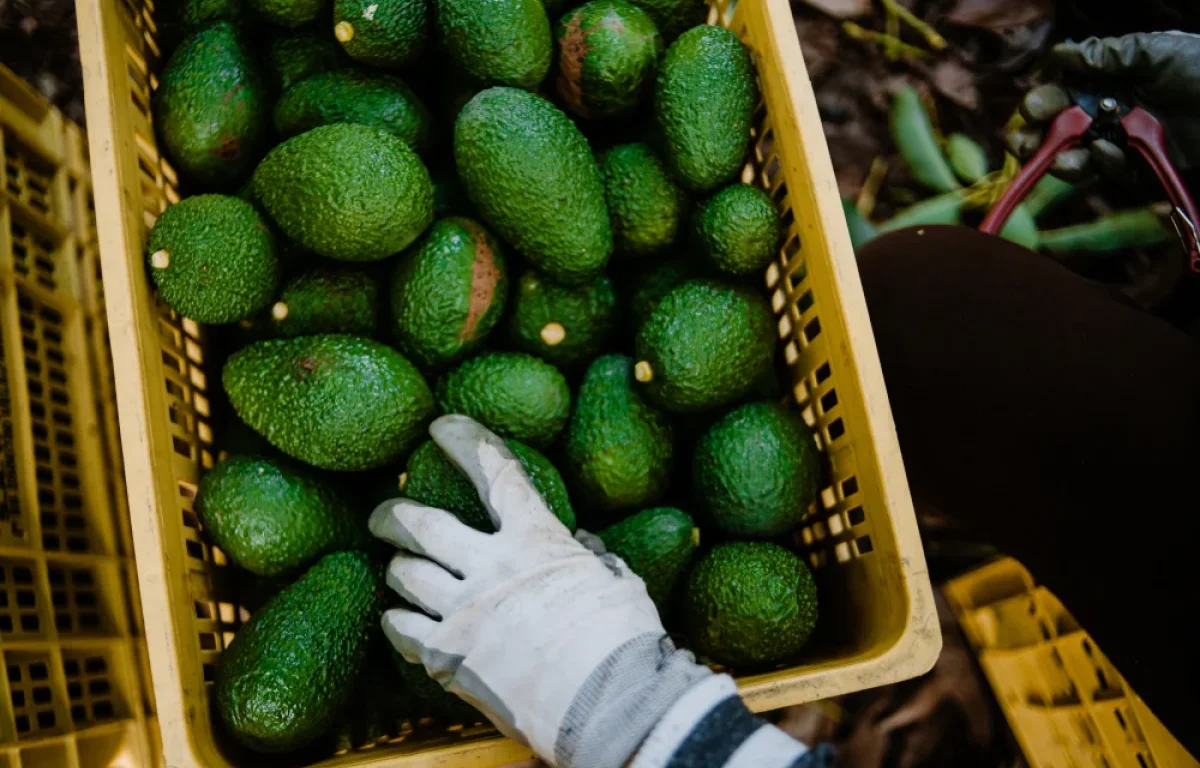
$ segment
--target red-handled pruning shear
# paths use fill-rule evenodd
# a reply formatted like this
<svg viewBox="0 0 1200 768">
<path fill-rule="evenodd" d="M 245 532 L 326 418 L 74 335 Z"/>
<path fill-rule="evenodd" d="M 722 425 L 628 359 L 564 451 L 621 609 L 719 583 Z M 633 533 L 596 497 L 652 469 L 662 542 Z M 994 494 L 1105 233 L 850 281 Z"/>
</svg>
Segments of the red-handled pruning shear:
<svg viewBox="0 0 1200 768">
<path fill-rule="evenodd" d="M 980 228 L 985 233 L 998 234 L 1013 211 L 1051 166 L 1060 152 L 1080 146 L 1087 140 L 1105 138 L 1119 145 L 1132 147 L 1146 160 L 1167 192 L 1173 207 L 1172 222 L 1189 256 L 1192 270 L 1200 273 L 1200 214 L 1179 173 L 1167 154 L 1164 127 L 1154 116 L 1141 107 L 1131 107 L 1112 96 L 1099 96 L 1072 90 L 1071 95 L 1076 104 L 1063 112 L 1054 120 L 1038 153 L 1018 174 L 986 216 Z"/>
</svg>

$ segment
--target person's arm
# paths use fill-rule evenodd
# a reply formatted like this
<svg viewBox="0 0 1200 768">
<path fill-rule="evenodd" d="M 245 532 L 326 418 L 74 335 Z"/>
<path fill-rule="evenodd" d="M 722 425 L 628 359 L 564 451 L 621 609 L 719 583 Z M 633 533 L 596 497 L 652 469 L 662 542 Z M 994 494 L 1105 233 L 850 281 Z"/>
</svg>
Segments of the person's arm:
<svg viewBox="0 0 1200 768">
<path fill-rule="evenodd" d="M 474 421 L 463 416 L 443 416 L 430 427 L 434 440 L 474 483 L 497 531 L 488 535 L 462 524 L 450 513 L 401 499 L 385 502 L 371 515 L 371 532 L 401 548 L 388 569 L 387 583 L 414 608 L 387 611 L 382 627 L 397 650 L 410 662 L 424 664 L 430 676 L 484 713 L 502 733 L 528 745 L 552 766 L 597 768 L 783 768 L 833 765 L 829 748 L 813 751 L 751 714 L 739 700 L 733 680 L 696 663 L 689 652 L 674 647 L 641 580 L 611 553 L 598 555 L 575 539 L 548 509 L 503 441 Z"/>
</svg>

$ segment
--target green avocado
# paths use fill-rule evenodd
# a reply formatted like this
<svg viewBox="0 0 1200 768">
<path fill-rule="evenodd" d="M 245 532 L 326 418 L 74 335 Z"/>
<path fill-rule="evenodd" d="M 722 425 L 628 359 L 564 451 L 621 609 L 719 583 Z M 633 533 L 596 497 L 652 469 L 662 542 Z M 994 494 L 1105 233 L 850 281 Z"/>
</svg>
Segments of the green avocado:
<svg viewBox="0 0 1200 768">
<path fill-rule="evenodd" d="M 415 718 L 430 717 L 440 720 L 465 724 L 486 723 L 487 719 L 477 710 L 458 696 L 443 689 L 439 683 L 429 676 L 423 665 L 408 662 L 397 652 L 393 650 L 393 660 L 411 703 L 411 716 Z"/>
<path fill-rule="evenodd" d="M 668 48 L 661 64 L 654 97 L 655 115 L 663 136 L 667 166 L 685 188 L 694 192 L 707 192 L 732 181 L 742 169 L 750 145 L 753 112 L 757 99 L 755 73 L 749 52 L 734 33 L 722 27 L 706 25 L 687 30 Z"/>
<path fill-rule="evenodd" d="M 270 312 L 271 324 L 278 336 L 287 337 L 334 333 L 373 336 L 378 334 L 382 302 L 379 280 L 372 274 L 362 268 L 334 266 L 323 266 L 311 269 L 296 276 L 285 284 Z"/>
<path fill-rule="evenodd" d="M 246 456 L 229 456 L 202 476 L 196 502 L 197 513 L 207 535 L 234 563 L 258 576 L 277 576 L 288 573 L 332 551 L 364 547 L 370 544 L 365 518 L 354 512 L 333 489 L 293 468 L 275 460 Z"/>
<path fill-rule="evenodd" d="M 558 369 L 546 362 L 530 355 L 512 352 L 492 352 L 468 360 L 442 377 L 437 388 L 437 403 L 443 413 L 468 415 L 499 435 L 540 447 L 549 446 L 565 427 L 570 411 L 570 390 L 566 379 Z"/>
<path fill-rule="evenodd" d="M 566 469 L 586 506 L 607 513 L 644 507 L 660 498 L 668 489 L 673 461 L 673 431 L 667 416 L 646 403 L 635 388 L 632 359 L 619 355 L 607 355 L 594 361 L 584 376 L 569 423 L 565 443 Z"/>
<path fill-rule="evenodd" d="M 674 588 L 686 571 L 699 542 L 699 532 L 690 516 L 681 510 L 669 506 L 643 510 L 601 531 L 597 535 L 603 542 L 607 551 L 619 556 L 633 572 L 645 581 L 648 593 L 662 616 L 668 611 L 668 601 Z"/>
<path fill-rule="evenodd" d="M 310 744 L 331 728 L 349 700 L 366 658 L 370 639 L 378 630 L 386 590 L 378 568 L 361 552 L 345 551 L 328 554 L 295 582 L 272 599 L 243 626 L 220 657 L 214 687 L 216 711 L 230 734 L 239 742 L 256 751 L 267 753 L 287 752 Z"/>
<path fill-rule="evenodd" d="M 505 260 L 500 243 L 479 224 L 469 219 L 456 217 L 438 220 L 415 247 L 401 256 L 392 279 L 390 292 L 392 329 L 398 348 L 422 368 L 437 368 L 460 360 L 481 344 L 500 318 L 506 302 L 507 281 Z"/>
<path fill-rule="evenodd" d="M 326 8 L 328 0 L 248 0 L 251 6 L 264 18 L 274 24 L 289 28 L 295 28 L 316 20 Z"/>
<path fill-rule="evenodd" d="M 617 297 L 610 278 L 603 276 L 578 287 L 561 286 L 546 280 L 531 270 L 519 279 L 508 326 L 509 336 L 515 348 L 542 358 L 558 366 L 569 367 L 588 363 L 604 350 L 612 340 L 618 321 Z"/>
<path fill-rule="evenodd" d="M 793 657 L 801 651 L 815 627 L 818 613 L 816 584 L 809 569 L 798 556 L 778 545 L 766 542 L 731 542 L 718 545 L 701 558 L 688 579 L 682 612 L 686 632 L 692 647 L 702 656 L 725 665 L 753 666 L 777 663 Z"/>
<path fill-rule="evenodd" d="M 549 20 L 541 0 L 435 0 L 436 18 L 442 41 L 452 62 L 466 73 L 489 84 L 506 85 L 532 90 L 537 88 L 548 72 L 551 59 L 551 33 Z"/>
<path fill-rule="evenodd" d="M 688 210 L 688 196 L 670 178 L 663 163 L 645 143 L 633 143 L 614 147 L 601 155 L 600 162 L 617 254 L 632 256 L 648 256 L 663 252 L 676 242 Z"/>
<path fill-rule="evenodd" d="M 783 234 L 782 224 L 774 203 L 769 195 L 760 187 L 739 183 L 723 188 L 702 204 L 695 217 L 692 235 L 696 250 L 721 272 L 737 276 L 759 273 L 777 256 Z"/>
<path fill-rule="evenodd" d="M 157 7 L 156 21 L 157 25 L 159 47 L 166 53 L 172 52 L 185 37 L 218 21 L 228 21 L 236 28 L 242 29 L 254 24 L 255 18 L 244 0 L 177 0 Z"/>
<path fill-rule="evenodd" d="M 636 343 L 638 363 L 634 373 L 650 400 L 664 409 L 679 413 L 697 412 L 725 405 L 746 394 L 771 367 L 776 327 L 770 308 L 758 293 L 744 287 L 706 280 L 694 280 L 685 283 L 667 294 L 638 332 Z"/>
<path fill-rule="evenodd" d="M 274 76 L 277 88 L 281 92 L 311 76 L 340 68 L 344 63 L 344 57 L 336 42 L 326 34 L 310 27 L 296 30 L 288 30 L 273 36 L 267 51 L 267 65 Z"/>
<path fill-rule="evenodd" d="M 182 42 L 168 61 L 154 99 L 154 122 L 168 154 L 178 170 L 208 187 L 230 186 L 260 158 L 268 135 L 270 106 L 265 85 L 254 56 L 232 24 L 226 21 L 219 21 L 193 34 Z"/>
<path fill-rule="evenodd" d="M 416 152 L 428 151 L 432 143 L 432 115 L 426 107 L 403 81 L 393 76 L 367 73 L 352 69 L 343 69 L 312 75 L 285 91 L 274 106 L 274 123 L 277 134 L 286 139 L 320 126 L 336 123 L 357 123 L 381 129 L 396 136 Z"/>
<path fill-rule="evenodd" d="M 460 181 L 487 223 L 546 276 L 558 282 L 578 284 L 595 278 L 604 268 L 612 249 L 612 237 L 602 177 L 585 138 L 566 115 L 539 96 L 514 88 L 490 88 L 479 93 L 460 111 L 455 128 L 454 153 Z"/>
<path fill-rule="evenodd" d="M 478 492 L 469 480 L 444 454 L 431 439 L 418 447 L 409 458 L 403 481 L 403 495 L 414 501 L 451 512 L 464 523 L 478 530 L 491 533 L 495 530 L 488 513 L 479 497 Z M 576 527 L 576 519 L 566 486 L 559 472 L 543 454 L 515 440 L 505 440 L 506 444 L 520 462 L 549 509 L 572 533 Z"/>
<path fill-rule="evenodd" d="M 635 332 L 647 321 L 664 297 L 677 287 L 697 276 L 698 270 L 691 260 L 680 258 L 673 258 L 662 262 L 654 263 L 636 271 L 631 275 L 627 286 L 629 310 Z"/>
<path fill-rule="evenodd" d="M 630 0 L 642 9 L 651 17 L 667 45 L 675 40 L 681 33 L 692 27 L 704 24 L 709 5 L 704 0 Z"/>
<path fill-rule="evenodd" d="M 693 457 L 693 478 L 697 497 L 701 502 L 709 519 L 724 533 L 741 538 L 777 538 L 797 528 L 819 491 L 821 463 L 812 432 L 799 416 L 774 403 L 760 402 L 741 406 L 714 423 L 699 441 Z"/>
<path fill-rule="evenodd" d="M 165 210 L 155 223 L 147 240 L 147 254 L 151 276 L 164 301 L 183 316 L 204 323 L 229 323 L 248 318 L 268 305 L 279 286 L 282 270 L 276 242 L 268 224 L 252 205 L 236 197 L 208 194 L 186 198 Z"/>
<path fill-rule="evenodd" d="M 319 127 L 289 139 L 271 150 L 253 174 L 253 190 L 255 198 L 285 234 L 299 244 L 323 256 L 348 261 L 377 261 L 398 252 L 413 242 L 433 221 L 433 188 L 428 172 L 416 154 L 398 137 L 380 129 L 352 123 L 337 123 Z"/>
<path fill-rule="evenodd" d="M 592 0 L 563 15 L 556 26 L 557 92 L 570 110 L 580 117 L 600 119 L 614 117 L 632 110 L 650 93 L 657 70 L 657 63 L 663 49 L 663 42 L 651 18 L 640 8 L 623 0 Z"/>
<path fill-rule="evenodd" d="M 426 0 L 334 0 L 333 15 L 334 35 L 350 57 L 361 63 L 376 67 L 387 68 L 403 67 L 415 61 L 424 52 L 429 35 L 431 3 Z"/>
<path fill-rule="evenodd" d="M 377 467 L 399 459 L 423 434 L 435 411 L 432 394 L 416 368 L 395 350 L 373 341 L 355 336 L 329 334 L 258 342 L 233 353 L 225 364 L 221 382 L 237 415 L 286 454 L 322 469 L 352 471 Z"/>
</svg>

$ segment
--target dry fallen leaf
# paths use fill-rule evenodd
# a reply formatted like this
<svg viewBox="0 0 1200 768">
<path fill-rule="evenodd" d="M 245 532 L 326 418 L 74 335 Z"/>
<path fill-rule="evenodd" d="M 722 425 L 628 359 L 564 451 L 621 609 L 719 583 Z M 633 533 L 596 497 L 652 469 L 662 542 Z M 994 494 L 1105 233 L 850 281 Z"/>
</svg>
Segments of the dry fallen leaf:
<svg viewBox="0 0 1200 768">
<path fill-rule="evenodd" d="M 957 25 L 983 28 L 999 33 L 1017 27 L 1027 26 L 1054 17 L 1054 0 L 958 0 L 957 5 L 945 16 L 948 21 Z"/>
<path fill-rule="evenodd" d="M 871 12 L 872 8 L 871 0 L 803 0 L 804 3 L 828 15 L 838 19 L 851 19 L 863 16 Z"/>
<path fill-rule="evenodd" d="M 980 94 L 977 86 L 975 73 L 953 58 L 943 60 L 933 67 L 931 74 L 932 83 L 938 92 L 959 106 L 974 111 L 979 107 Z"/>
</svg>

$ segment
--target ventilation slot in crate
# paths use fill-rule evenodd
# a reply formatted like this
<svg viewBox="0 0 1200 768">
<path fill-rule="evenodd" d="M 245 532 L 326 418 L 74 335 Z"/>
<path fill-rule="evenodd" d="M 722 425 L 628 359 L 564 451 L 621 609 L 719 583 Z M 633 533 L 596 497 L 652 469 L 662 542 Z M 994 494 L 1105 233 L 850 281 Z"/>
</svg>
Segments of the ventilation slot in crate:
<svg viewBox="0 0 1200 768">
<path fill-rule="evenodd" d="M 72 652 L 63 652 L 63 666 L 72 723 L 77 729 L 106 721 L 127 717 L 128 711 L 113 678 L 114 665 L 105 651 Z"/>
<path fill-rule="evenodd" d="M 49 653 L 37 652 L 6 652 L 5 659 L 14 722 L 18 739 L 42 737 L 63 731 L 65 724 L 61 722 L 56 711 L 54 696 L 54 683 L 51 672 L 53 662 Z"/>
<path fill-rule="evenodd" d="M 56 269 L 56 246 L 53 240 L 21 220 L 16 211 L 12 211 L 10 229 L 13 266 L 16 273 L 27 278 L 48 289 L 53 290 L 58 287 Z"/>
<path fill-rule="evenodd" d="M 39 158 L 33 153 L 24 147 L 12 133 L 5 131 L 4 138 L 5 185 L 9 193 L 32 209 L 48 216 L 53 216 L 51 190 L 54 174 L 54 167 Z"/>
<path fill-rule="evenodd" d="M 46 631 L 43 612 L 45 608 L 38 581 L 37 566 L 34 561 L 15 558 L 0 558 L 0 639 L 22 639 L 42 637 Z"/>
<path fill-rule="evenodd" d="M 66 566 L 50 561 L 47 565 L 55 625 L 59 635 L 104 635 L 113 633 L 113 626 L 101 597 L 104 586 L 99 582 L 99 576 L 92 568 L 77 566 Z"/>
<path fill-rule="evenodd" d="M 64 338 L 65 329 L 63 314 L 19 291 L 18 304 L 33 428 L 35 473 L 43 546 L 46 550 L 82 553 L 96 551 L 87 526 L 68 377 Z"/>
</svg>

